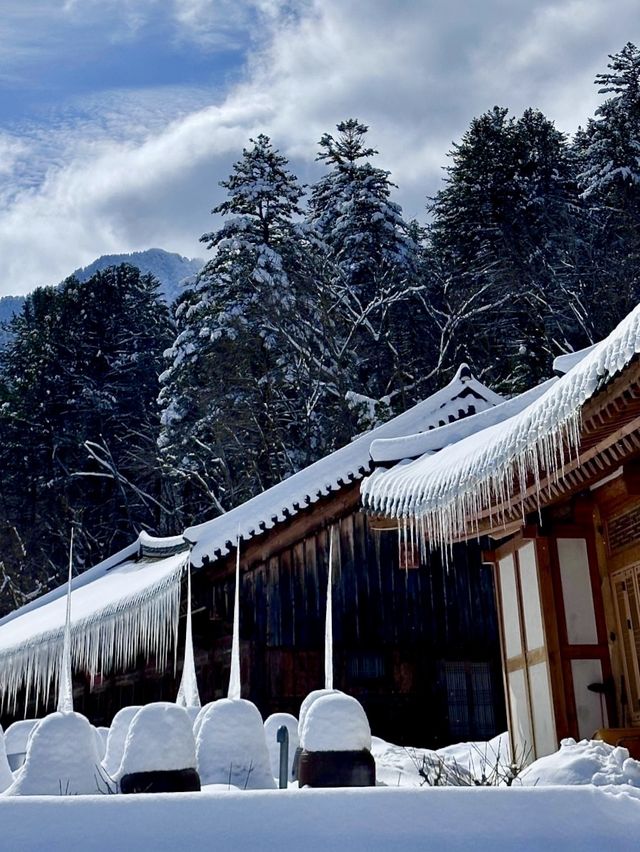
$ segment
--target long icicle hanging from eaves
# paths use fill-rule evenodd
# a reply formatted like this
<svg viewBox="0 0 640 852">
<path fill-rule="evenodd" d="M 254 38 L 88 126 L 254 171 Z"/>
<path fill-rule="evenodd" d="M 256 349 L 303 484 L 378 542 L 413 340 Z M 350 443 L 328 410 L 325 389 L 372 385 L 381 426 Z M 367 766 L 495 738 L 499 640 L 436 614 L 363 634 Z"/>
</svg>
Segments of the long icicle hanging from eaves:
<svg viewBox="0 0 640 852">
<path fill-rule="evenodd" d="M 139 654 L 154 655 L 158 669 L 166 667 L 170 649 L 177 647 L 181 583 L 181 578 L 189 557 L 188 553 L 159 579 L 134 594 L 126 595 L 93 614 L 70 625 L 71 655 L 74 670 L 89 674 L 92 687 L 96 675 L 125 669 L 135 664 Z M 36 635 L 13 649 L 4 650 L 0 656 L 0 708 L 16 714 L 18 695 L 23 698 L 25 709 L 33 698 L 37 707 L 48 704 L 52 686 L 60 681 L 65 629 L 64 625 Z"/>
<path fill-rule="evenodd" d="M 71 601 L 73 561 L 74 529 L 72 525 L 71 530 L 69 553 L 68 578 L 66 596 L 66 608 L 61 665 L 58 680 L 58 694 L 57 711 L 69 713 L 73 712 L 73 689 L 71 643 Z"/>
<path fill-rule="evenodd" d="M 183 668 L 181 679 L 176 700 L 177 705 L 187 708 L 201 708 L 201 701 L 198 688 L 195 664 L 192 630 L 191 572 L 190 562 L 187 562 L 187 603 Z"/>
<path fill-rule="evenodd" d="M 548 476 L 554 481 L 561 479 L 566 464 L 578 455 L 580 440 L 581 412 L 579 408 L 529 444 L 501 455 L 500 450 L 505 445 L 499 440 L 495 442 L 493 458 L 488 458 L 479 446 L 475 459 L 450 459 L 446 449 L 435 455 L 372 476 L 362 487 L 363 503 L 368 510 L 400 520 L 399 533 L 406 547 L 418 540 L 423 551 L 426 544 L 447 550 L 453 542 L 478 530 L 478 518 L 493 505 L 499 506 L 496 526 L 504 522 L 513 505 L 515 495 L 525 493 L 531 481 L 535 492 L 539 492 L 542 476 Z"/>
<path fill-rule="evenodd" d="M 555 482 L 562 479 L 567 463 L 578 456 L 582 421 L 582 406 L 602 387 L 625 368 L 640 351 L 640 305 L 617 328 L 580 362 L 526 409 L 512 418 L 409 463 L 401 463 L 388 471 L 376 470 L 360 488 L 366 510 L 399 519 L 402 532 L 406 521 L 411 535 L 416 531 L 423 547 L 440 547 L 447 551 L 451 543 L 478 530 L 478 518 L 495 506 L 499 507 L 495 526 L 504 522 L 517 502 L 524 511 L 520 497 L 530 488 L 534 494 L 539 493 L 543 477 Z"/>
</svg>

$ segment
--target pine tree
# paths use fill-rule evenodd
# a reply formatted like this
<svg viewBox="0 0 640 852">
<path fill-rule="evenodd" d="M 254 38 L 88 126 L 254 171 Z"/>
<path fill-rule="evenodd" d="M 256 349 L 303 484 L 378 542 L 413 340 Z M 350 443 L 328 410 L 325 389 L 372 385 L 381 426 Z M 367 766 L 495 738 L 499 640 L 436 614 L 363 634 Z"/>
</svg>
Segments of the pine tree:
<svg viewBox="0 0 640 852">
<path fill-rule="evenodd" d="M 337 124 L 337 136 L 326 134 L 321 138 L 318 158 L 330 169 L 313 187 L 309 205 L 309 220 L 327 247 L 330 265 L 329 286 L 340 335 L 338 356 L 350 370 L 350 390 L 377 400 L 386 396 L 386 403 L 406 385 L 409 364 L 402 359 L 399 344 L 415 281 L 417 247 L 399 206 L 390 199 L 394 187 L 388 172 L 372 165 L 370 160 L 377 152 L 366 144 L 367 127 L 354 118 Z"/>
<path fill-rule="evenodd" d="M 576 287 L 573 263 L 569 262 L 573 238 L 572 206 L 575 200 L 571 161 L 564 137 L 540 112 L 528 109 L 518 121 L 509 117 L 506 109 L 497 107 L 472 121 L 470 128 L 453 150 L 445 187 L 432 199 L 427 268 L 432 281 L 431 306 L 441 337 L 440 367 L 445 373 L 462 360 L 469 360 L 476 371 L 507 392 L 520 391 L 549 374 L 553 355 L 585 342 L 574 295 Z"/>
<path fill-rule="evenodd" d="M 162 352 L 170 340 L 168 311 L 157 296 L 158 282 L 132 267 L 123 266 L 102 271 L 83 284 L 72 278 L 60 288 L 41 288 L 28 296 L 22 312 L 12 321 L 10 342 L 0 357 L 0 528 L 25 551 L 23 559 L 11 559 L 14 581 L 27 587 L 37 579 L 45 588 L 65 565 L 70 523 L 75 522 L 78 564 L 91 565 L 128 543 L 140 529 L 157 530 L 159 519 L 160 480 L 156 446 L 159 418 L 156 401 Z M 15 570 L 25 573 L 16 581 Z"/>
<path fill-rule="evenodd" d="M 609 71 L 595 77 L 601 94 L 610 95 L 596 111 L 595 117 L 576 136 L 574 147 L 581 171 L 579 179 L 585 219 L 584 242 L 588 255 L 587 300 L 599 309 L 592 315 L 594 339 L 605 336 L 640 299 L 640 134 L 640 50 L 629 42 L 620 52 L 610 57 Z"/>
<path fill-rule="evenodd" d="M 325 450 L 332 405 L 336 398 L 335 375 L 325 336 L 327 330 L 318 281 L 321 253 L 300 223 L 302 190 L 284 158 L 264 135 L 259 135 L 234 166 L 232 176 L 221 184 L 229 197 L 212 211 L 224 218 L 221 228 L 200 238 L 215 254 L 203 269 L 192 292 L 186 294 L 177 309 L 178 336 L 170 353 L 171 365 L 162 378 L 163 429 L 160 446 L 173 483 L 179 519 L 185 523 L 231 507 L 317 458 Z"/>
</svg>

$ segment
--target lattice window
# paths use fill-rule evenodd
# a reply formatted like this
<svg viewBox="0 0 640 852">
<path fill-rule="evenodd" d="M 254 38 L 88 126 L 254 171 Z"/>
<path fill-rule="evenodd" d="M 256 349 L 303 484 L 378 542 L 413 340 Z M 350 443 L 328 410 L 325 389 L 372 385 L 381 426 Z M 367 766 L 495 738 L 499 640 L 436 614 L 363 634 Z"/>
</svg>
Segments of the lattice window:
<svg viewBox="0 0 640 852">
<path fill-rule="evenodd" d="M 383 654 L 353 654 L 349 657 L 347 665 L 349 678 L 356 680 L 375 680 L 384 678 L 386 673 L 385 660 Z"/>
<path fill-rule="evenodd" d="M 487 662 L 445 662 L 444 671 L 447 694 L 449 725 L 449 732 L 452 739 L 473 739 L 484 740 L 495 736 L 494 694 L 491 667 Z"/>
</svg>

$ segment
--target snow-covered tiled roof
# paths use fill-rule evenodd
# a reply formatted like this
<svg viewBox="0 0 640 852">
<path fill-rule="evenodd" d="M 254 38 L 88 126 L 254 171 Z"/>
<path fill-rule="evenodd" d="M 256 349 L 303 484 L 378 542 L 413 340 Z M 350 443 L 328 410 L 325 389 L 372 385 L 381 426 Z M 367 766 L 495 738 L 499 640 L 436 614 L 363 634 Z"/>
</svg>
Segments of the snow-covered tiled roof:
<svg viewBox="0 0 640 852">
<path fill-rule="evenodd" d="M 229 551 L 239 536 L 246 541 L 284 521 L 325 496 L 364 476 L 371 470 L 370 447 L 374 440 L 430 430 L 495 406 L 503 402 L 503 398 L 475 379 L 466 365 L 462 365 L 449 383 L 430 397 L 398 416 L 357 438 L 352 442 L 225 514 L 186 530 L 184 538 L 193 543 L 192 562 L 197 566 L 206 558 L 213 560 Z"/>
<path fill-rule="evenodd" d="M 598 344 L 594 344 L 588 347 L 556 357 L 553 362 L 553 371 L 555 375 L 563 375 L 575 366 L 589 354 Z"/>
<path fill-rule="evenodd" d="M 369 450 L 372 440 L 430 429 L 500 404 L 503 399 L 473 378 L 464 364 L 449 384 L 428 399 L 237 508 L 213 520 L 188 529 L 183 536 L 156 538 L 142 532 L 135 542 L 72 580 L 71 603 L 72 656 L 75 667 L 93 674 L 132 663 L 139 651 L 156 653 L 162 661 L 177 628 L 181 580 L 190 544 L 194 544 L 191 560 L 197 566 L 206 556 L 213 560 L 233 546 L 239 533 L 245 541 L 291 516 L 308 505 L 358 479 L 371 469 Z M 65 619 L 67 587 L 66 583 L 0 619 L 0 703 L 13 701 L 21 687 L 45 697 L 60 671 Z"/>
<path fill-rule="evenodd" d="M 397 461 L 416 458 L 427 453 L 431 454 L 459 441 L 492 425 L 504 422 L 525 409 L 558 380 L 554 378 L 518 396 L 486 409 L 478 413 L 428 431 L 394 438 L 378 438 L 373 441 L 370 448 L 371 459 L 376 464 L 388 464 Z"/>
<path fill-rule="evenodd" d="M 506 505 L 515 493 L 523 493 L 531 476 L 538 484 L 542 475 L 561 477 L 568 453 L 575 454 L 579 445 L 582 406 L 611 379 L 628 365 L 640 350 L 640 305 L 607 337 L 587 352 L 562 376 L 552 382 L 523 409 L 506 420 L 497 420 L 499 409 L 484 417 L 480 415 L 464 424 L 467 434 L 460 433 L 458 439 L 436 452 L 427 449 L 423 455 L 413 461 L 397 465 L 389 470 L 377 469 L 362 485 L 361 492 L 365 507 L 373 512 L 418 523 L 422 534 L 433 543 L 447 544 L 466 534 L 473 519 L 492 505 Z M 468 434 L 475 421 L 480 429 Z M 372 453 L 378 455 L 378 447 L 374 444 Z M 487 426 L 486 419 L 497 421 Z"/>
<path fill-rule="evenodd" d="M 142 534 L 136 542 L 73 579 L 71 598 L 71 651 L 75 667 L 93 674 L 133 664 L 139 652 L 155 653 L 161 663 L 176 635 L 180 596 L 180 581 L 188 556 L 188 547 L 183 538 L 158 539 Z M 60 670 L 66 610 L 67 583 L 4 617 L 0 622 L 0 705 L 12 702 L 21 688 L 46 699 L 51 682 L 57 679 Z"/>
</svg>

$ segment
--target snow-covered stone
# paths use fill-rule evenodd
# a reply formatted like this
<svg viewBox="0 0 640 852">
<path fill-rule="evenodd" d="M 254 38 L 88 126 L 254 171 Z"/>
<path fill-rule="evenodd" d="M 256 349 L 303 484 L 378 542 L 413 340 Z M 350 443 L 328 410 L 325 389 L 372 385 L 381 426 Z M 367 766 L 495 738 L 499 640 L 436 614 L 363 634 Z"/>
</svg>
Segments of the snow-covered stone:
<svg viewBox="0 0 640 852">
<path fill-rule="evenodd" d="M 323 689 L 314 690 L 308 694 L 302 702 L 299 713 L 298 730 L 298 739 L 300 741 L 306 716 L 310 708 L 316 700 L 326 695 L 342 694 L 340 690 L 323 688 Z"/>
<path fill-rule="evenodd" d="M 293 780 L 293 767 L 296 750 L 299 744 L 298 721 L 293 715 L 286 713 L 274 713 L 265 720 L 264 725 L 265 736 L 269 753 L 272 774 L 275 778 L 279 778 L 280 754 L 280 745 L 277 740 L 277 734 L 280 727 L 285 726 L 289 734 L 289 780 Z"/>
<path fill-rule="evenodd" d="M 329 751 L 355 751 L 371 749 L 371 731 L 366 714 L 361 704 L 351 696 L 339 693 L 320 696 L 314 701 L 306 714 L 302 728 L 300 742 L 303 749 L 310 752 Z"/>
<path fill-rule="evenodd" d="M 56 712 L 44 718 L 35 729 L 29 741 L 25 763 L 16 774 L 13 784 L 3 794 L 9 796 L 49 795 L 53 796 L 68 795 L 87 795 L 107 792 L 110 786 L 101 769 L 93 728 L 85 717 L 77 713 L 62 713 Z"/>
<path fill-rule="evenodd" d="M 626 784 L 640 787 L 640 762 L 630 758 L 627 748 L 613 746 L 601 741 L 591 740 L 576 741 L 569 738 L 562 741 L 558 751 L 535 761 L 520 774 L 519 781 L 523 786 L 560 785 L 577 785 L 592 784 L 598 786 Z"/>
<path fill-rule="evenodd" d="M 183 708 L 187 714 L 193 727 L 194 727 L 198 717 L 202 708 L 198 706 L 189 706 Z M 195 736 L 195 730 L 194 732 L 194 738 Z"/>
<path fill-rule="evenodd" d="M 130 725 L 137 712 L 141 709 L 141 705 L 132 705 L 121 709 L 114 717 L 112 721 L 107 739 L 106 750 L 105 756 L 102 763 L 105 770 L 109 776 L 114 777 L 119 770 L 124 750 L 125 743 Z"/>
<path fill-rule="evenodd" d="M 1 724 L 0 726 L 0 793 L 7 789 L 13 782 L 14 778 L 7 759 L 3 731 Z"/>
<path fill-rule="evenodd" d="M 40 719 L 27 719 L 17 721 L 10 725 L 7 729 L 4 735 L 5 748 L 7 755 L 21 754 L 26 752 L 29 739 L 32 732 L 39 723 Z"/>
<path fill-rule="evenodd" d="M 118 773 L 118 779 L 132 773 L 193 769 L 196 765 L 195 743 L 191 721 L 185 709 L 173 703 L 159 702 L 144 706 L 136 714 L 130 724 L 125 742 L 122 760 Z"/>
<path fill-rule="evenodd" d="M 103 761 L 106 751 L 106 742 L 96 727 L 92 726 L 96 748 L 100 761 Z"/>
<path fill-rule="evenodd" d="M 203 784 L 232 784 L 242 789 L 273 789 L 276 785 L 271 770 L 262 718 L 256 706 L 247 700 L 222 699 L 211 703 L 200 722 L 196 745 L 198 769 Z"/>
<path fill-rule="evenodd" d="M 216 702 L 212 701 L 207 703 L 199 709 L 195 719 L 193 723 L 193 728 L 194 736 L 197 742 L 199 730 L 207 712 Z"/>
<path fill-rule="evenodd" d="M 108 737 L 109 733 L 109 728 L 104 726 L 98 726 L 96 729 L 102 741 L 101 756 L 101 760 L 103 760 L 106 754 L 106 750 Z"/>
</svg>

